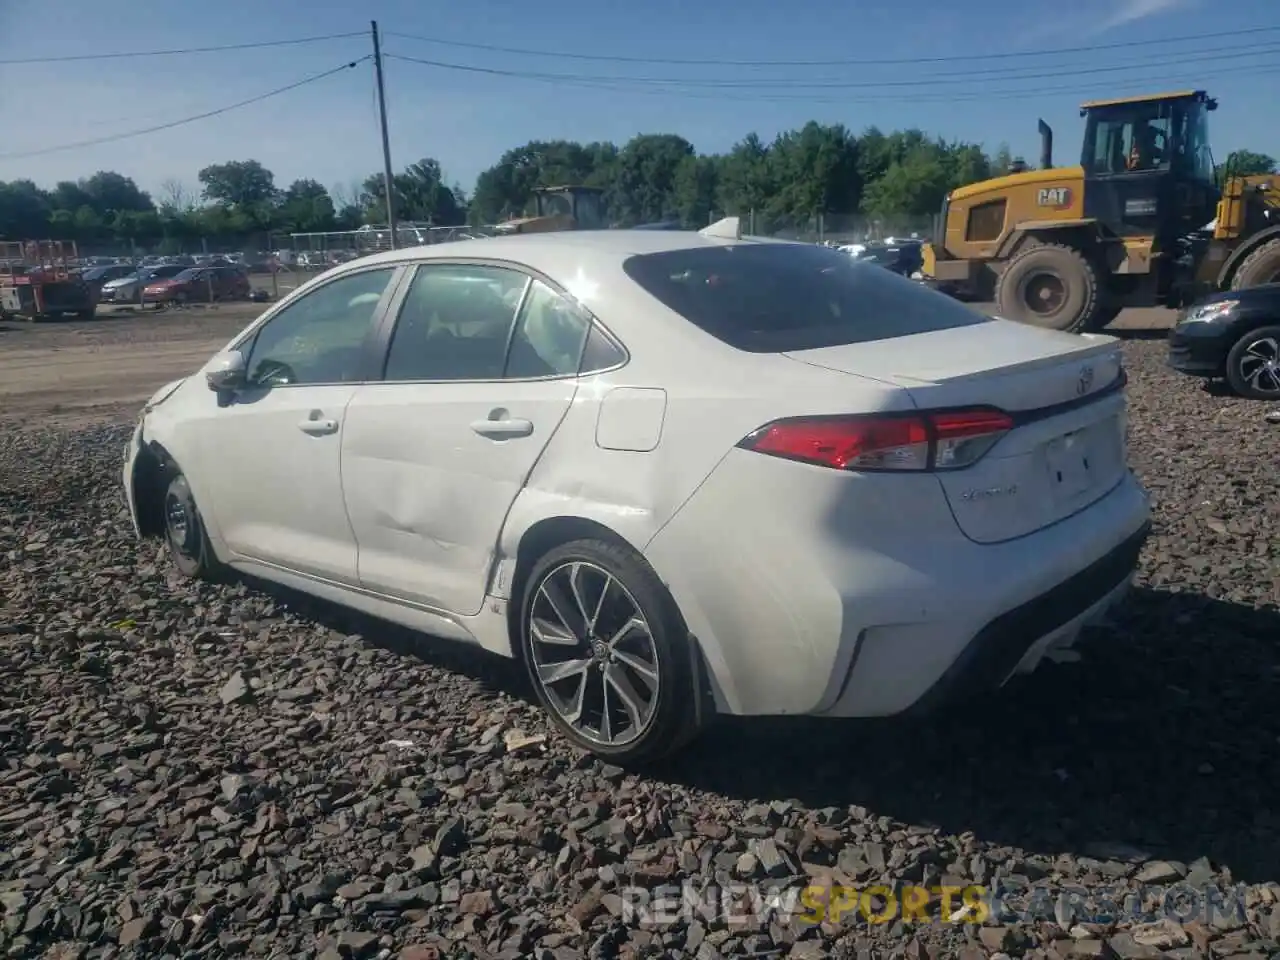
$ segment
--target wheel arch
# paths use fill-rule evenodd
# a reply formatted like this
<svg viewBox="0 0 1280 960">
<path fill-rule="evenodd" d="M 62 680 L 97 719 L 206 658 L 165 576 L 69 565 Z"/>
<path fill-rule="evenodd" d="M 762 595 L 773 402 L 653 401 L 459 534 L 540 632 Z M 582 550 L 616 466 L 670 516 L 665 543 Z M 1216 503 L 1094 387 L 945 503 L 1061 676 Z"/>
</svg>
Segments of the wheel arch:
<svg viewBox="0 0 1280 960">
<path fill-rule="evenodd" d="M 1280 341 L 1280 321 L 1255 323 L 1238 336 L 1225 355 L 1223 361 L 1225 376 L 1232 389 L 1237 395 L 1250 399 L 1268 402 L 1275 402 L 1275 391 L 1251 391 L 1240 363 L 1242 347 L 1251 340 L 1255 342 L 1262 339 Z"/>
<path fill-rule="evenodd" d="M 540 518 L 526 528 L 520 535 L 513 554 L 514 560 L 507 582 L 509 591 L 508 614 L 508 626 L 513 651 L 518 659 L 523 656 L 523 649 L 518 637 L 520 613 L 529 574 L 539 558 L 560 545 L 582 539 L 599 539 L 625 546 L 644 556 L 641 547 L 601 522 L 581 515 L 559 514 Z"/>
<path fill-rule="evenodd" d="M 177 470 L 177 461 L 159 441 L 149 439 L 140 449 L 135 463 L 131 481 L 139 522 L 139 527 L 143 537 L 152 538 L 162 536 L 165 530 L 163 507 L 164 494 L 169 481 Z"/>
<path fill-rule="evenodd" d="M 1041 244 L 1053 243 L 1072 247 L 1091 255 L 1099 240 L 1097 225 L 1094 220 L 1061 220 L 1057 221 L 1035 221 L 1022 224 L 1010 231 L 1000 244 L 997 253 L 997 259 L 1006 262 L 1029 247 Z"/>
<path fill-rule="evenodd" d="M 709 668 L 703 644 L 689 627 L 665 577 L 652 563 L 640 544 L 598 520 L 575 514 L 557 514 L 540 518 L 521 532 L 513 554 L 514 560 L 509 579 L 509 599 L 506 605 L 508 634 L 513 658 L 523 664 L 525 656 L 524 645 L 519 635 L 521 612 L 530 573 L 539 558 L 558 546 L 582 539 L 598 539 L 624 546 L 634 551 L 652 570 L 670 598 L 674 609 L 684 626 L 698 692 L 695 704 L 697 725 L 716 712 L 719 697 L 714 677 Z M 497 576 L 503 577 L 500 569 Z"/>
<path fill-rule="evenodd" d="M 1263 246 L 1272 241 L 1280 239 L 1280 224 L 1256 232 L 1241 243 L 1229 254 L 1219 271 L 1217 281 L 1218 289 L 1228 289 L 1236 273 L 1245 260 L 1253 253 Z"/>
</svg>

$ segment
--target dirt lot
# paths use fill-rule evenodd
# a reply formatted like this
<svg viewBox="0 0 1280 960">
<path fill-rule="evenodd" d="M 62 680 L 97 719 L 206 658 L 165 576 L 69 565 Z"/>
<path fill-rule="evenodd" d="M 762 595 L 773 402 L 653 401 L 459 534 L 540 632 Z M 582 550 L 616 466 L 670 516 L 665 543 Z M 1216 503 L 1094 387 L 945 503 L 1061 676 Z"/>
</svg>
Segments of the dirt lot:
<svg viewBox="0 0 1280 960">
<path fill-rule="evenodd" d="M 33 324 L 17 322 L 0 323 L 0 420 L 83 423 L 129 415 L 163 384 L 194 371 L 266 308 L 263 304 L 245 303 L 178 311 L 140 312 L 104 307 L 96 320 Z M 1173 314 L 1163 310 L 1127 311 L 1111 328 L 1115 331 L 1167 328 Z"/>
<path fill-rule="evenodd" d="M 0 323 L 0 418 L 65 422 L 110 419 L 131 412 L 163 384 L 196 370 L 264 308 L 258 304 L 243 304 L 215 309 L 136 313 L 103 310 L 97 320 L 31 324 L 18 322 Z"/>
</svg>

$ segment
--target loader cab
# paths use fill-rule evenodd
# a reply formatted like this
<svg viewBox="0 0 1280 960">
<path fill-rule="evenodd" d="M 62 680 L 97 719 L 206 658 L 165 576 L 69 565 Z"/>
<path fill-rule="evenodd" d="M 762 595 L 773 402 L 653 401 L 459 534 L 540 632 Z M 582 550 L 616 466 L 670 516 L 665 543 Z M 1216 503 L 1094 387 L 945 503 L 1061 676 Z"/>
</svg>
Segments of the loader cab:
<svg viewBox="0 0 1280 960">
<path fill-rule="evenodd" d="M 577 229 L 601 229 L 604 219 L 602 209 L 603 189 L 583 186 L 557 186 L 536 189 L 535 194 L 536 217 L 568 217 L 572 219 Z"/>
<path fill-rule="evenodd" d="M 1124 238 L 1152 238 L 1154 250 L 1169 249 L 1179 237 L 1200 228 L 1214 216 L 1218 198 L 1209 139 L 1207 115 L 1217 104 L 1202 91 L 1184 92 L 1084 103 L 1080 112 L 1087 118 L 1081 163 L 1085 173 L 1085 216 L 1097 220 L 1104 230 Z"/>
</svg>

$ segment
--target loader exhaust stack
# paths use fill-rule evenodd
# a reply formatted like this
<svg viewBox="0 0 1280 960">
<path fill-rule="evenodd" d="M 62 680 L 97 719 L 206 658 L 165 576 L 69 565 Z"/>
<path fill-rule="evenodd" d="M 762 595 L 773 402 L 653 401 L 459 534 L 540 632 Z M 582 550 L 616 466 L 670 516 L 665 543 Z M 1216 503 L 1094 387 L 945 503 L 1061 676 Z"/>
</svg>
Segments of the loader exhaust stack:
<svg viewBox="0 0 1280 960">
<path fill-rule="evenodd" d="M 1040 163 L 1041 169 L 1051 169 L 1053 164 L 1052 159 L 1053 137 L 1052 128 L 1042 119 L 1038 119 L 1038 128 L 1041 139 L 1041 154 Z"/>
</svg>

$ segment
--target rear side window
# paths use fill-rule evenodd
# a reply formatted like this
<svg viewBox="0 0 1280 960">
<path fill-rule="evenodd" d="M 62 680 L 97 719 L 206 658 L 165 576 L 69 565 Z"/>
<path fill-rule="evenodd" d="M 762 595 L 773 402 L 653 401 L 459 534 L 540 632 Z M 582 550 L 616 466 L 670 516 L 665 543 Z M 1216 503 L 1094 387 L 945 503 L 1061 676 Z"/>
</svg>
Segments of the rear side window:
<svg viewBox="0 0 1280 960">
<path fill-rule="evenodd" d="M 714 337 L 739 350 L 757 353 L 794 351 L 889 339 L 989 322 L 987 317 L 949 298 L 875 264 L 860 262 L 841 252 L 815 245 L 740 244 L 696 248 L 630 257 L 623 265 L 629 277 L 659 301 Z"/>
</svg>

